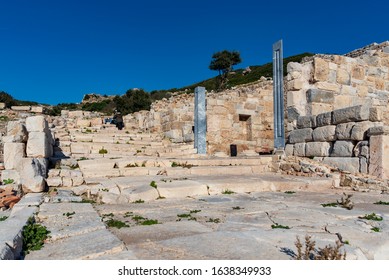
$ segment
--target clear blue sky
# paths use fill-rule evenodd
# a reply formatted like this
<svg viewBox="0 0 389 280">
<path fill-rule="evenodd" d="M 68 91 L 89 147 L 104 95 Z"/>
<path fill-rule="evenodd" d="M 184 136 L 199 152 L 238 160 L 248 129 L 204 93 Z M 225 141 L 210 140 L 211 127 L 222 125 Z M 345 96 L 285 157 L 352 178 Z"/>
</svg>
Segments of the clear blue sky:
<svg viewBox="0 0 389 280">
<path fill-rule="evenodd" d="M 0 89 L 19 99 L 51 104 L 66 102 L 80 102 L 85 93 L 121 94 L 134 87 L 147 90 L 177 88 L 212 77 L 218 73 L 208 69 L 212 54 L 223 49 L 240 51 L 243 61 L 237 68 L 266 63 L 272 61 L 272 44 L 282 38 L 284 42 L 284 55 L 288 56 L 305 52 L 342 54 L 374 42 L 380 43 L 389 39 L 389 23 L 388 18 L 389 4 L 388 0 L 364 1 L 348 1 L 334 0 L 318 1 L 202 0 L 166 0 L 162 1 L 150 0 L 127 1 L 123 0 L 0 0 Z"/>
</svg>

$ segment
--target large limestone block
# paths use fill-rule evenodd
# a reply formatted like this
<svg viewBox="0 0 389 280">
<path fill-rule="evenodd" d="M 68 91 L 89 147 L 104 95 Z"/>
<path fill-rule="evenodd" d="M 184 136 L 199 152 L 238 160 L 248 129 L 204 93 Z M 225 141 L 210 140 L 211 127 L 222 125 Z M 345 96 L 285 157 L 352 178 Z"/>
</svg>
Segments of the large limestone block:
<svg viewBox="0 0 389 280">
<path fill-rule="evenodd" d="M 315 58 L 314 59 L 314 80 L 317 81 L 327 81 L 329 76 L 329 63 L 323 59 L 318 57 L 317 57 Z"/>
<path fill-rule="evenodd" d="M 312 140 L 312 132 L 313 132 L 312 128 L 307 128 L 303 129 L 298 129 L 290 132 L 289 139 L 289 143 L 291 144 L 307 142 L 311 142 Z"/>
<path fill-rule="evenodd" d="M 316 123 L 318 127 L 322 126 L 331 125 L 332 119 L 332 112 L 326 112 L 324 113 L 318 114 L 316 118 Z"/>
<path fill-rule="evenodd" d="M 28 132 L 44 132 L 48 130 L 48 124 L 44 116 L 31 116 L 26 118 L 26 127 Z"/>
<path fill-rule="evenodd" d="M 297 119 L 297 128 L 315 128 L 316 126 L 316 116 L 299 116 Z"/>
<path fill-rule="evenodd" d="M 77 119 L 76 124 L 76 126 L 81 128 L 84 127 L 90 127 L 91 125 L 91 120 L 85 119 Z"/>
<path fill-rule="evenodd" d="M 313 130 L 313 139 L 316 143 L 317 142 L 334 141 L 336 139 L 335 134 L 335 132 L 336 126 L 332 125 L 327 126 L 319 127 Z"/>
<path fill-rule="evenodd" d="M 370 113 L 369 107 L 361 105 L 350 107 L 334 110 L 332 116 L 332 124 L 337 124 L 349 122 L 360 121 L 364 121 L 369 119 Z"/>
<path fill-rule="evenodd" d="M 41 106 L 31 106 L 31 112 L 36 113 L 43 113 L 43 107 Z"/>
<path fill-rule="evenodd" d="M 43 192 L 46 186 L 46 182 L 45 178 L 47 177 L 48 162 L 46 159 L 28 158 L 24 158 L 21 162 L 20 171 L 19 169 L 20 177 L 20 181 L 22 185 L 23 191 L 27 193 L 32 192 L 36 193 L 37 192 Z"/>
<path fill-rule="evenodd" d="M 324 90 L 316 89 L 309 89 L 307 92 L 307 101 L 310 103 L 324 103 L 333 104 L 334 102 L 334 92 Z"/>
<path fill-rule="evenodd" d="M 294 145 L 292 144 L 287 144 L 285 147 L 285 155 L 288 156 L 293 156 L 294 150 Z"/>
<path fill-rule="evenodd" d="M 346 123 L 338 124 L 336 127 L 335 133 L 336 135 L 336 139 L 341 140 L 350 140 L 351 138 L 351 132 L 355 124 L 355 122 L 350 122 Z"/>
<path fill-rule="evenodd" d="M 325 164 L 339 168 L 339 169 L 344 171 L 348 171 L 352 173 L 358 173 L 360 169 L 359 166 L 359 158 L 355 158 L 335 157 L 325 157 L 322 162 Z"/>
<path fill-rule="evenodd" d="M 25 144 L 23 143 L 4 143 L 4 165 L 5 169 L 16 169 L 20 164 L 21 159 L 25 157 L 26 156 L 25 149 Z"/>
<path fill-rule="evenodd" d="M 374 135 L 370 136 L 370 143 L 369 170 L 369 174 L 379 177 L 383 179 L 389 179 L 389 160 L 387 159 L 389 152 L 389 135 L 380 134 L 382 135 Z"/>
<path fill-rule="evenodd" d="M 27 142 L 28 136 L 26 128 L 24 124 L 23 124 L 18 121 L 9 121 L 7 125 L 7 136 L 3 138 L 3 142 L 23 142 L 23 143 Z"/>
<path fill-rule="evenodd" d="M 364 122 L 360 122 L 356 123 L 352 129 L 351 134 L 351 139 L 361 141 L 367 139 L 367 132 L 371 127 L 382 126 L 382 123 L 373 122 L 367 121 L 362 121 Z"/>
<path fill-rule="evenodd" d="M 76 111 L 68 111 L 67 114 L 69 118 L 82 118 L 84 116 L 84 112 L 80 110 Z M 62 115 L 62 112 L 61 113 Z"/>
<path fill-rule="evenodd" d="M 316 103 L 316 102 L 314 103 L 309 103 L 306 109 L 308 115 L 316 115 L 331 111 L 334 109 L 334 105 L 332 104 L 320 103 Z"/>
<path fill-rule="evenodd" d="M 353 155 L 354 145 L 352 141 L 336 141 L 334 144 L 333 149 L 331 153 L 331 157 L 352 157 Z"/>
<path fill-rule="evenodd" d="M 305 157 L 306 145 L 306 143 L 296 143 L 294 146 L 294 150 L 293 154 L 294 156 Z"/>
<path fill-rule="evenodd" d="M 330 154 L 331 147 L 331 143 L 327 142 L 308 142 L 310 143 L 306 143 L 306 157 L 328 157 Z"/>
<path fill-rule="evenodd" d="M 30 132 L 29 134 L 29 138 L 27 144 L 27 157 L 47 158 L 52 156 L 53 154 L 53 147 L 51 143 L 52 142 L 48 136 L 47 138 L 47 133 L 45 132 Z"/>
</svg>

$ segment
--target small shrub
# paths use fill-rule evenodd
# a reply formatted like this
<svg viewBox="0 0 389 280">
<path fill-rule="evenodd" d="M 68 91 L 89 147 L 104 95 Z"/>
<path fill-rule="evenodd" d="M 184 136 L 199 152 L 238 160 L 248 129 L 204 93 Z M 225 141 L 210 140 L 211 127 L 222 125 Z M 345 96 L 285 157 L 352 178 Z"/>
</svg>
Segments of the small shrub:
<svg viewBox="0 0 389 280">
<path fill-rule="evenodd" d="M 344 245 L 338 240 L 336 241 L 335 246 L 327 245 L 323 248 L 315 248 L 316 242 L 311 240 L 311 236 L 305 235 L 305 247 L 303 251 L 303 245 L 297 235 L 295 245 L 297 249 L 297 254 L 295 255 L 295 259 L 300 260 L 346 260 L 346 252 L 341 252 L 340 248 Z"/>
<path fill-rule="evenodd" d="M 72 212 L 63 213 L 63 216 L 65 216 L 69 219 L 73 217 L 70 217 L 76 214 L 75 213 L 74 211 Z"/>
<path fill-rule="evenodd" d="M 380 205 L 389 205 L 389 202 L 379 201 L 377 202 L 376 202 L 373 204 Z"/>
<path fill-rule="evenodd" d="M 146 202 L 145 201 L 141 199 L 139 199 L 133 202 L 134 203 L 138 203 L 136 204 L 142 203 Z"/>
<path fill-rule="evenodd" d="M 273 224 L 271 226 L 272 229 L 279 229 L 277 228 L 282 229 L 290 229 L 290 228 L 289 226 L 285 226 L 277 223 Z"/>
<path fill-rule="evenodd" d="M 124 218 L 130 217 L 133 216 L 133 212 L 127 212 L 124 214 Z"/>
<path fill-rule="evenodd" d="M 0 217 L 0 222 L 3 221 L 4 221 L 9 217 L 5 216 L 1 216 L 3 217 Z"/>
<path fill-rule="evenodd" d="M 383 219 L 383 217 L 379 216 L 374 213 L 370 213 L 372 214 L 367 214 L 364 216 L 358 218 L 363 219 L 377 221 L 382 221 Z"/>
<path fill-rule="evenodd" d="M 156 188 L 157 188 L 157 185 L 155 181 L 151 181 L 150 184 L 151 187 Z"/>
<path fill-rule="evenodd" d="M 293 191 L 286 191 L 283 193 L 288 194 L 294 194 L 297 192 Z"/>
<path fill-rule="evenodd" d="M 23 238 L 23 251 L 25 255 L 29 253 L 31 251 L 40 250 L 43 246 L 46 239 L 49 238 L 50 231 L 47 230 L 47 228 L 39 224 L 36 224 L 33 219 L 30 218 L 27 223 L 23 228 L 22 236 Z"/>
<path fill-rule="evenodd" d="M 237 207 L 232 207 L 233 210 L 240 210 L 245 209 L 240 207 L 241 206 L 235 206 Z"/>
<path fill-rule="evenodd" d="M 205 222 L 219 223 L 220 223 L 220 219 L 218 218 L 213 219 L 215 218 L 210 218 Z"/>
<path fill-rule="evenodd" d="M 14 180 L 12 179 L 6 179 L 4 180 L 3 181 L 4 186 L 5 185 L 9 184 L 13 184 L 14 182 Z"/>
<path fill-rule="evenodd" d="M 147 219 L 143 221 L 139 223 L 139 224 L 144 226 L 157 224 L 159 223 L 158 220 L 151 220 Z"/>
<path fill-rule="evenodd" d="M 137 163 L 133 164 L 129 163 L 131 164 L 128 164 L 124 167 L 128 168 L 135 167 L 139 167 Z"/>
<path fill-rule="evenodd" d="M 222 194 L 228 195 L 232 194 L 236 193 L 235 192 L 228 189 L 226 189 L 222 191 Z"/>
<path fill-rule="evenodd" d="M 113 219 L 110 219 L 106 221 L 107 226 L 110 227 L 114 227 L 119 229 L 124 227 L 128 227 L 130 226 L 125 223 L 121 221 Z"/>
<path fill-rule="evenodd" d="M 327 203 L 325 204 L 321 204 L 321 206 L 326 207 L 337 207 L 338 205 L 338 203 Z"/>
<path fill-rule="evenodd" d="M 352 194 L 349 194 L 343 193 L 343 197 L 341 197 L 341 201 L 337 201 L 337 203 L 343 208 L 347 208 L 345 209 L 352 210 L 354 206 L 354 205 L 352 201 L 350 199 L 352 196 Z"/>
<path fill-rule="evenodd" d="M 105 148 L 104 150 L 104 146 L 103 148 L 99 150 L 99 154 L 107 154 L 108 152 Z"/>
<path fill-rule="evenodd" d="M 187 213 L 183 214 L 177 214 L 177 217 L 182 218 L 187 218 L 191 217 L 191 214 L 185 214 Z"/>
<path fill-rule="evenodd" d="M 379 227 L 372 227 L 371 230 L 375 232 L 380 232 L 381 231 Z"/>
</svg>

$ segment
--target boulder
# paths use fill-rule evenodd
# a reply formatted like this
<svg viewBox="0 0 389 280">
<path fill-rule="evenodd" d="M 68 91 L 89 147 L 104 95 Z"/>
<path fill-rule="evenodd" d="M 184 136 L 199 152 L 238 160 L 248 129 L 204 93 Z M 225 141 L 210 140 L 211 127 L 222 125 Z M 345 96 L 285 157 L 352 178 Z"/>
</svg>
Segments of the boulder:
<svg viewBox="0 0 389 280">
<path fill-rule="evenodd" d="M 21 160 L 21 165 L 19 169 L 20 177 L 20 181 L 22 185 L 23 191 L 27 193 L 31 192 L 35 193 L 44 191 L 46 187 L 46 181 L 45 179 L 47 175 L 48 164 L 48 160 L 41 158 L 42 159 L 32 158 L 25 158 Z"/>
<path fill-rule="evenodd" d="M 26 143 L 28 138 L 27 130 L 26 129 L 25 125 L 21 123 L 18 121 L 9 121 L 7 125 L 7 136 L 3 138 L 3 142 L 21 142 Z"/>
</svg>

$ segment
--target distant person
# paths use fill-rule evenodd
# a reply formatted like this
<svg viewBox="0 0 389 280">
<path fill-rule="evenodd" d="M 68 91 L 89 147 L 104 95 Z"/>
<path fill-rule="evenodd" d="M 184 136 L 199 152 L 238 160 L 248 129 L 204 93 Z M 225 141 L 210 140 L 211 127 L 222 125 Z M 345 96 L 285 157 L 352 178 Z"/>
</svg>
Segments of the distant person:
<svg viewBox="0 0 389 280">
<path fill-rule="evenodd" d="M 116 112 L 114 118 L 116 126 L 119 130 L 122 130 L 124 126 L 123 117 L 121 113 L 120 112 Z"/>
</svg>

